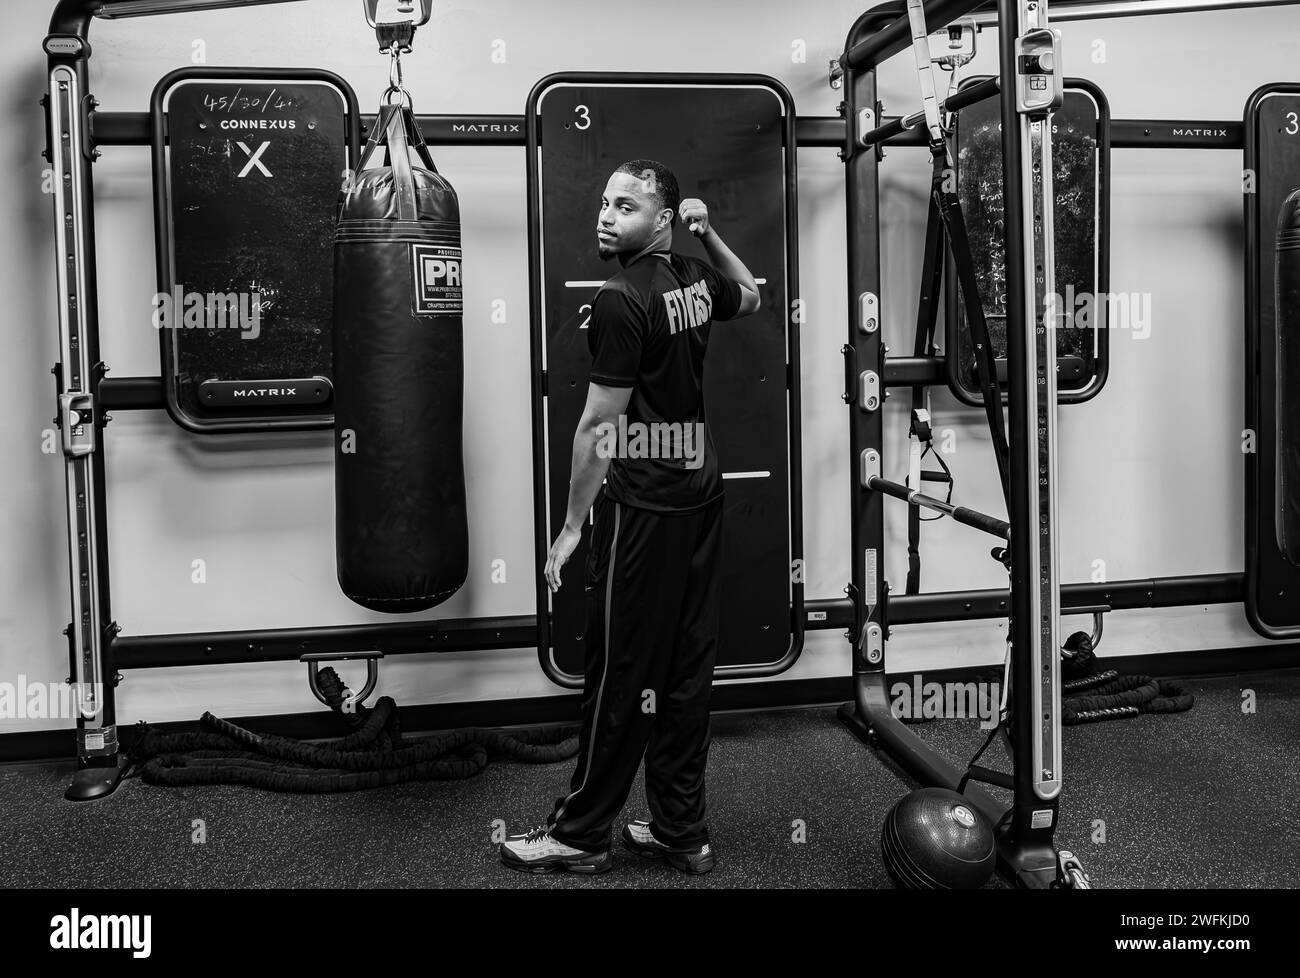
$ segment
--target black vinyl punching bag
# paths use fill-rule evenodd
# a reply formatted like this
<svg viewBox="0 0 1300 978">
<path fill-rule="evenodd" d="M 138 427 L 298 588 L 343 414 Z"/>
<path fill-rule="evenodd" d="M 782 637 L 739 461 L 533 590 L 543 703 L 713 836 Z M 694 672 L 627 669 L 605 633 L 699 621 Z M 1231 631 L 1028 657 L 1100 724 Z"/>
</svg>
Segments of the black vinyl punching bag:
<svg viewBox="0 0 1300 978">
<path fill-rule="evenodd" d="M 342 591 L 361 606 L 387 612 L 418 612 L 443 602 L 462 586 L 467 576 L 468 538 L 462 447 L 463 359 L 460 215 L 457 194 L 435 168 L 408 106 L 382 105 L 352 185 L 342 198 L 335 238 L 334 359 L 337 574 Z M 385 145 L 390 165 L 366 168 Z"/>
<path fill-rule="evenodd" d="M 1277 226 L 1275 315 L 1277 338 L 1277 418 L 1278 440 L 1277 474 L 1277 530 L 1280 549 L 1292 563 L 1300 564 L 1300 188 L 1288 196 L 1281 209 Z"/>
</svg>

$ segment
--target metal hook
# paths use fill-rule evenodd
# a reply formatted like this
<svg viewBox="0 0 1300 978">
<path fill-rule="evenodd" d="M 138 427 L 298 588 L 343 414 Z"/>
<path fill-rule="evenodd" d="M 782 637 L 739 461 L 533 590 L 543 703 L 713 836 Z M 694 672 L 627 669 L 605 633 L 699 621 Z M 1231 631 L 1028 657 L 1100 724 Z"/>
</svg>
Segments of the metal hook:
<svg viewBox="0 0 1300 978">
<path fill-rule="evenodd" d="M 1093 631 L 1091 637 L 1091 648 L 1094 650 L 1098 647 L 1102 637 L 1104 621 L 1104 613 L 1099 611 L 1093 613 Z"/>
<path fill-rule="evenodd" d="M 340 684 L 347 694 L 344 699 L 345 704 L 351 703 L 345 708 L 350 711 L 361 705 L 376 687 L 378 678 L 378 659 L 383 658 L 383 652 L 365 652 L 363 653 L 310 653 L 300 656 L 300 661 L 307 662 L 309 669 L 308 681 L 311 692 L 323 705 L 331 706 L 319 684 L 319 667 L 322 662 L 334 662 L 360 658 L 365 659 L 367 667 L 366 681 L 360 693 L 355 693 L 340 679 Z"/>
<path fill-rule="evenodd" d="M 409 109 L 413 107 L 413 100 L 409 91 L 405 89 L 400 57 L 401 51 L 395 44 L 390 51 L 390 64 L 389 85 L 384 95 L 385 104 L 391 105 L 395 104 L 392 97 L 395 93 L 400 95 L 402 99 L 401 103 Z"/>
<path fill-rule="evenodd" d="M 389 84 L 390 90 L 404 90 L 401 62 L 401 53 L 399 48 L 395 44 L 390 50 L 390 65 Z"/>
</svg>

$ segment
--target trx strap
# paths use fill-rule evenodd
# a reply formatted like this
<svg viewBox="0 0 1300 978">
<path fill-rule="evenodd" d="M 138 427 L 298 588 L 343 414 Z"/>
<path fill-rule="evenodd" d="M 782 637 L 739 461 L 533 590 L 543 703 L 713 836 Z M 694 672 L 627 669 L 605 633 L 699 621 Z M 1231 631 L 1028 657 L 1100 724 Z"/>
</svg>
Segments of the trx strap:
<svg viewBox="0 0 1300 978">
<path fill-rule="evenodd" d="M 937 206 L 947 233 L 977 355 L 976 368 L 994 447 L 1005 503 L 1010 508 L 1009 451 L 1001 402 L 1001 392 L 997 383 L 995 358 L 989 338 L 964 219 L 955 188 L 945 190 L 945 185 L 953 170 L 935 91 L 931 58 L 922 0 L 907 0 L 913 45 L 933 160 L 932 199 Z"/>
<path fill-rule="evenodd" d="M 932 197 L 943 218 L 954 260 L 957 275 L 976 354 L 976 373 L 991 434 L 1004 498 L 1009 509 L 1009 450 L 1000 388 L 997 382 L 995 356 L 990 340 L 961 207 L 956 192 L 944 189 L 949 171 L 946 144 L 940 142 L 931 146 L 933 160 Z"/>
<path fill-rule="evenodd" d="M 942 280 L 944 248 L 942 222 L 937 207 L 932 205 L 929 210 L 918 310 L 914 355 L 918 358 L 935 356 L 933 340 L 937 313 L 937 300 Z M 913 385 L 909 433 L 910 451 L 909 475 L 906 483 L 911 490 L 925 492 L 924 482 L 947 483 L 946 503 L 952 501 L 953 481 L 950 469 L 938 453 L 933 454 L 942 471 L 922 469 L 926 454 L 933 452 L 929 389 L 927 384 Z M 922 518 L 920 507 L 909 506 L 908 521 L 908 572 L 906 582 L 906 594 L 920 593 L 920 560 L 919 547 L 920 525 L 943 517 Z"/>
<path fill-rule="evenodd" d="M 992 440 L 1005 504 L 1010 508 L 1009 452 L 994 354 L 989 338 L 962 210 L 956 192 L 945 186 L 953 172 L 940 107 L 935 91 L 932 62 L 922 0 L 907 0 L 914 55 L 933 163 L 932 182 L 914 353 L 917 358 L 934 355 L 933 338 L 937 315 L 937 297 L 942 282 L 945 230 L 977 353 L 976 370 Z M 921 384 L 913 386 L 908 487 L 921 492 L 924 480 L 947 483 L 947 500 L 951 501 L 953 482 L 950 470 L 939 454 L 934 453 L 942 471 L 922 469 L 923 456 L 933 451 L 928 386 Z M 919 593 L 920 584 L 919 532 L 922 519 L 918 508 L 909 510 L 907 594 Z"/>
<path fill-rule="evenodd" d="M 940 120 L 939 105 L 934 86 L 932 62 L 929 46 L 929 36 L 925 21 L 922 0 L 907 0 L 908 13 L 912 39 L 912 46 L 916 64 L 921 92 L 922 104 L 931 143 L 942 142 L 944 138 L 944 132 Z"/>
</svg>

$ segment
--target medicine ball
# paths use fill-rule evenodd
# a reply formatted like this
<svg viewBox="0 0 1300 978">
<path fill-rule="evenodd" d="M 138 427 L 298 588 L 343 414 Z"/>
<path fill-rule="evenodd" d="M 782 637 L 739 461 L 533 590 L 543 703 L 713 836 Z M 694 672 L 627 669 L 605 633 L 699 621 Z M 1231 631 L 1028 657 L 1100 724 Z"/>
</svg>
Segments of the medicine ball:
<svg viewBox="0 0 1300 978">
<path fill-rule="evenodd" d="M 881 852 L 887 870 L 897 887 L 911 889 L 963 889 L 978 888 L 988 881 L 995 867 L 996 847 L 993 831 L 975 807 L 956 791 L 931 787 L 914 791 L 898 801 L 890 810 L 885 820 L 881 837 Z"/>
</svg>

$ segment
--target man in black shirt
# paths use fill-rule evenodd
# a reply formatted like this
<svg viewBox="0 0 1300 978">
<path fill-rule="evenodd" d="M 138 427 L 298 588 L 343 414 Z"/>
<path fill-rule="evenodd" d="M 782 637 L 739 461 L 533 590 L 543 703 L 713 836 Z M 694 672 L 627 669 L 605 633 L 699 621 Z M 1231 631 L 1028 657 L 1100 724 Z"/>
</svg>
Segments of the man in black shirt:
<svg viewBox="0 0 1300 978">
<path fill-rule="evenodd" d="M 596 292 L 587 340 L 593 358 L 587 403 L 575 434 L 566 522 L 549 552 L 545 573 L 552 592 L 561 587 L 561 571 L 580 541 L 582 525 L 595 503 L 590 553 L 586 569 L 587 643 L 578 763 L 567 796 L 559 798 L 546 824 L 501 845 L 505 865 L 537 873 L 559 869 L 596 874 L 612 868 L 609 828 L 625 803 L 644 753 L 650 821 L 631 821 L 621 834 L 626 848 L 692 873 L 708 872 L 715 864 L 705 819 L 705 770 L 709 741 L 709 705 L 718 634 L 719 600 L 717 573 L 722 517 L 722 475 L 706 421 L 703 391 L 704 361 L 713 322 L 750 314 L 759 306 L 759 293 L 751 273 L 721 240 L 700 199 L 681 200 L 675 174 L 656 160 L 626 162 L 610 178 L 602 197 L 597 229 L 599 256 L 623 266 Z M 713 264 L 671 252 L 673 225 L 678 216 L 701 241 Z"/>
</svg>

